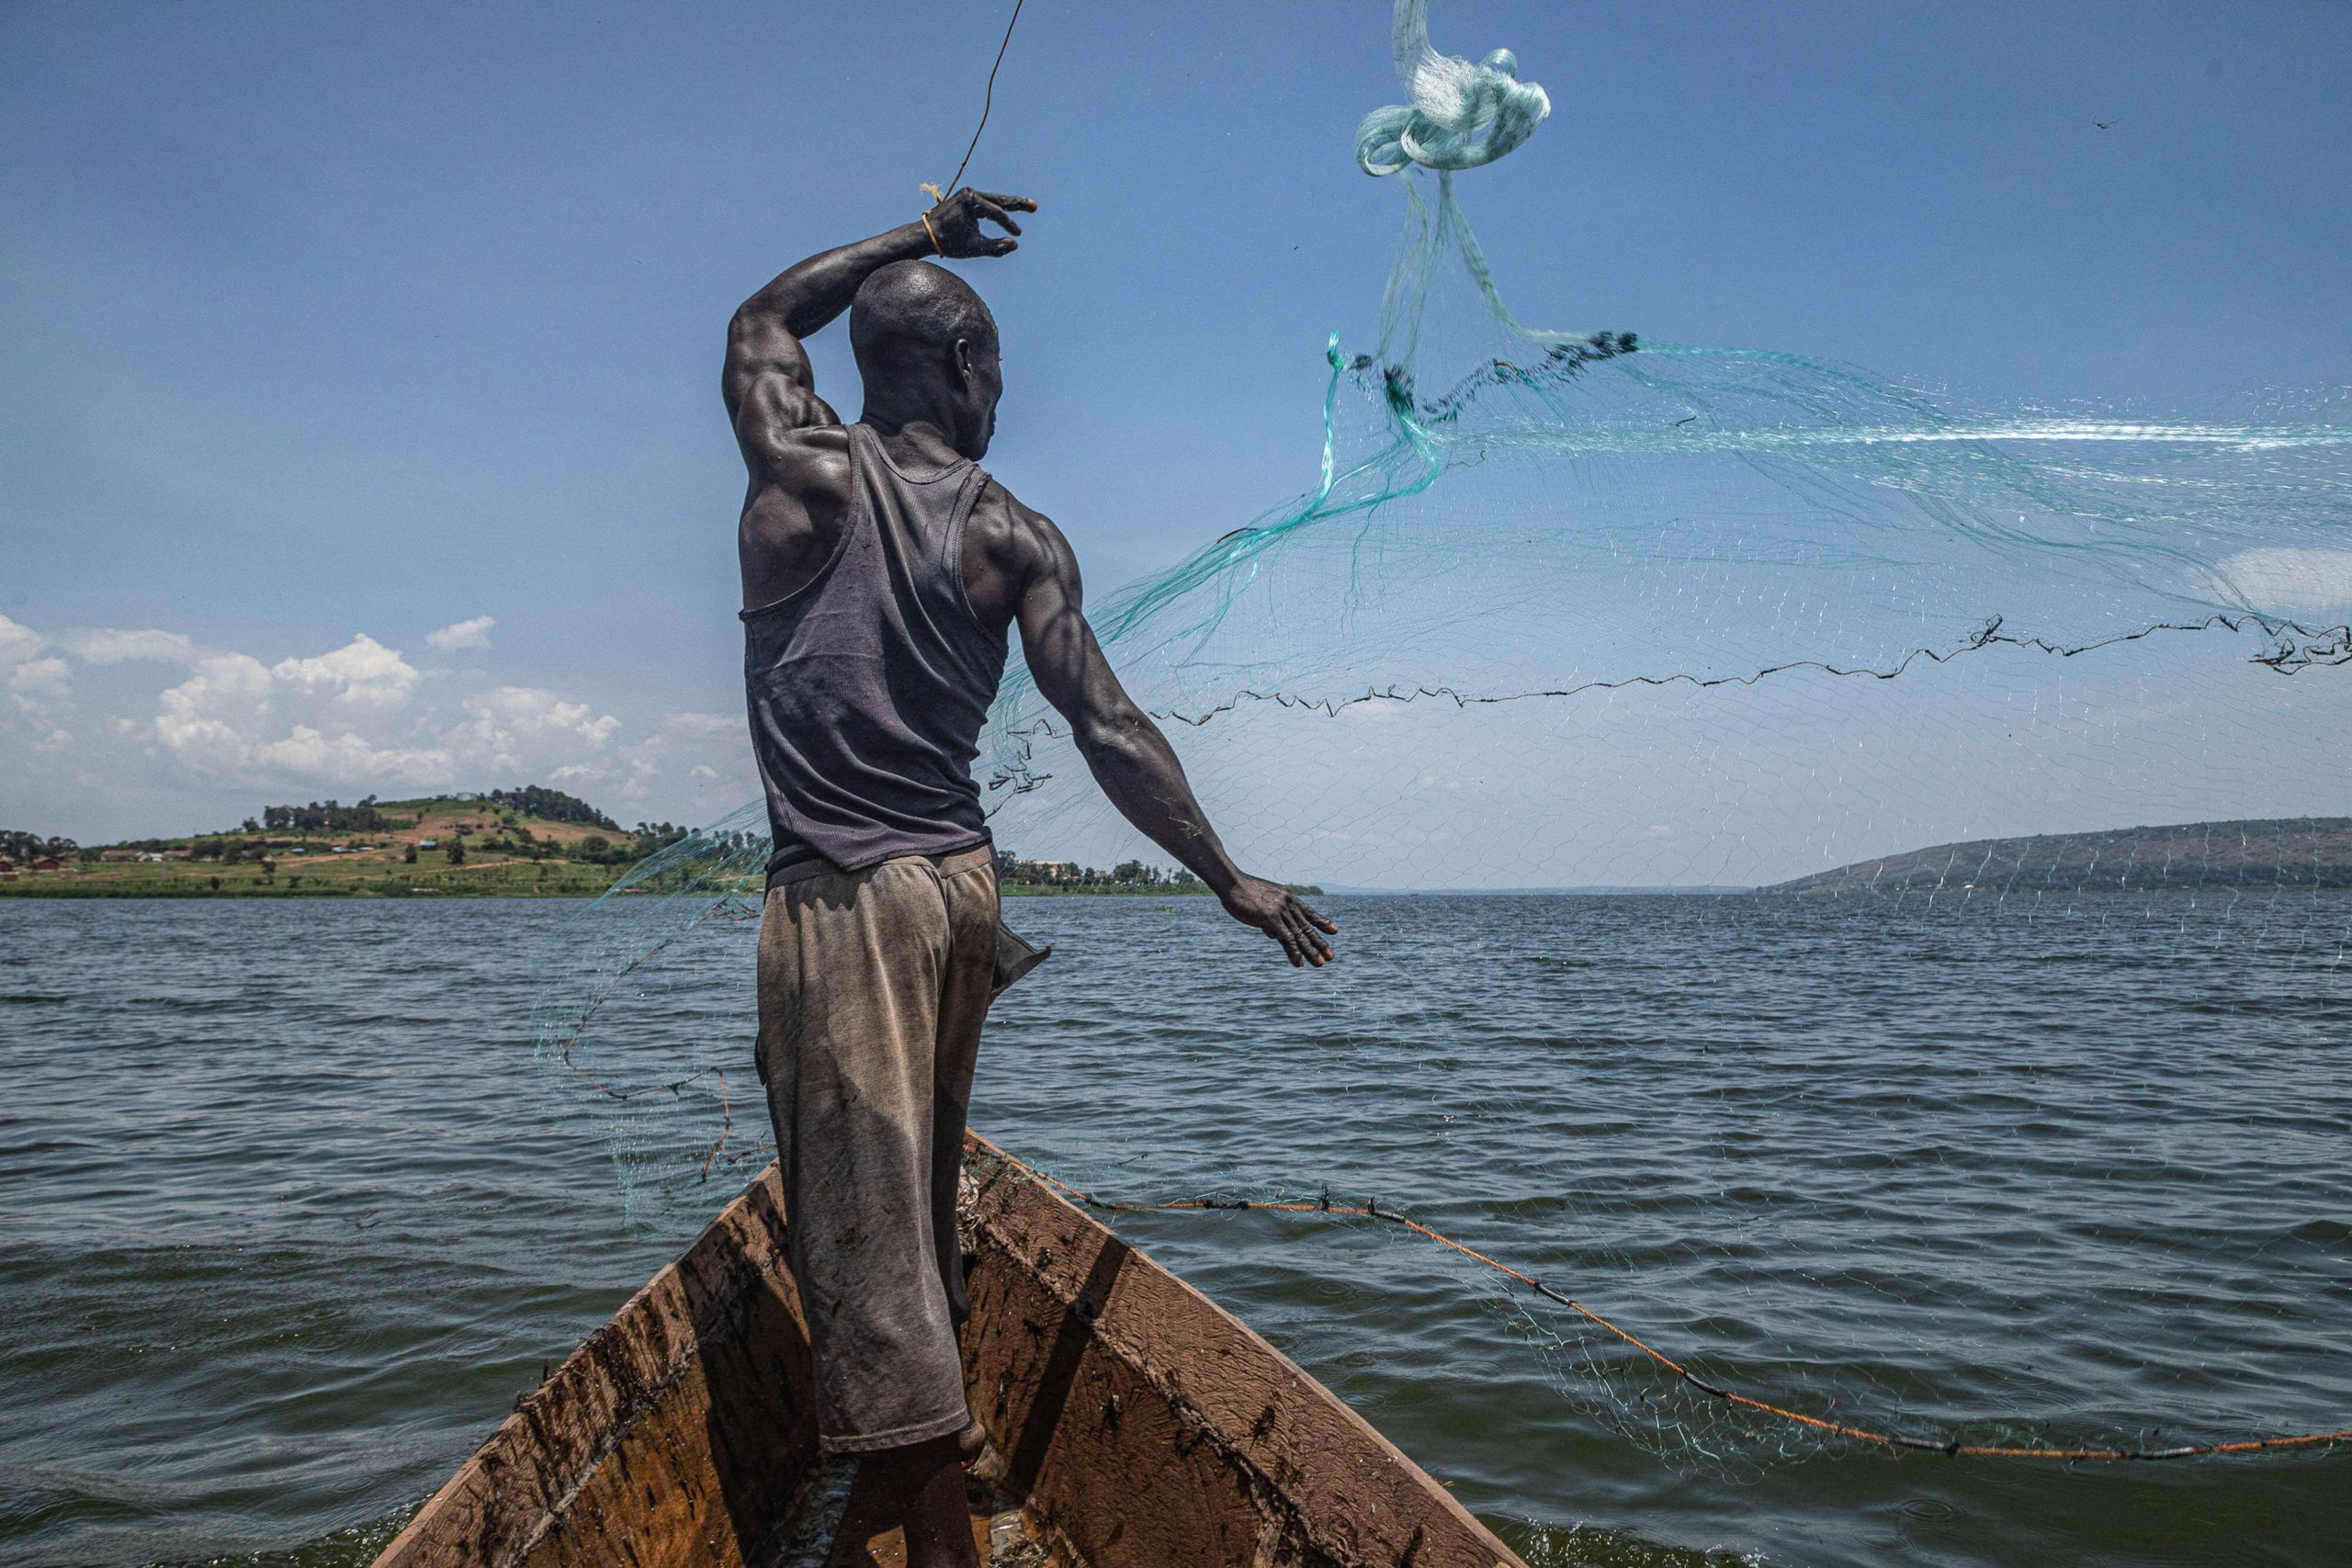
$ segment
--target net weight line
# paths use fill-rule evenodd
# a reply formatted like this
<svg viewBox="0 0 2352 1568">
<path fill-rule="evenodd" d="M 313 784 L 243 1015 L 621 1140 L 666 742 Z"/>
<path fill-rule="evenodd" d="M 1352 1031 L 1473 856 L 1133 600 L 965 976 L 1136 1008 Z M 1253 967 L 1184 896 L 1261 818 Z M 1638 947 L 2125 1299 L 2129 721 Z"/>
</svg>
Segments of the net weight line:
<svg viewBox="0 0 2352 1568">
<path fill-rule="evenodd" d="M 1707 1381 L 1681 1363 L 1604 1316 L 1536 1278 L 1457 1241 L 1371 1198 L 1361 1206 L 1333 1203 L 1327 1195 L 1317 1202 L 1196 1200 L 1164 1201 L 1110 1201 L 1082 1191 L 1040 1170 L 1036 1178 L 1078 1203 L 1105 1213 L 1264 1211 L 1375 1220 L 1406 1229 L 1509 1278 L 1583 1317 L 1708 1397 L 1838 1437 L 1883 1447 L 1962 1457 L 2079 1461 L 2161 1461 L 2312 1447 L 2352 1441 L 2352 1427 L 2226 1442 L 2181 1445 L 2158 1449 L 2072 1448 L 1978 1444 L 1918 1438 L 1859 1427 L 1774 1404 Z"/>
</svg>

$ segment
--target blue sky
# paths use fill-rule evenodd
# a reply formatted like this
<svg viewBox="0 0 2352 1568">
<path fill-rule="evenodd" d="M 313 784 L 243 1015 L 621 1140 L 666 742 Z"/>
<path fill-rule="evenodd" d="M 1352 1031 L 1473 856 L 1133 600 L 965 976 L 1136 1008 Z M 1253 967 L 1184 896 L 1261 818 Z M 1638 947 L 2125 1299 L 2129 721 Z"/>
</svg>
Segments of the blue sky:
<svg viewBox="0 0 2352 1568">
<path fill-rule="evenodd" d="M 963 151 L 1003 14 L 996 6 L 380 6 L 248 4 L 0 7 L 0 656 L 10 689 L 0 720 L 0 824 L 97 838 L 224 824 L 272 799 L 557 779 L 625 818 L 706 818 L 748 796 L 730 529 L 742 482 L 715 389 L 723 323 L 740 298 L 802 254 L 903 220 Z M 1522 318 L 1692 343 L 1794 349 L 1985 400 L 2196 413 L 2277 388 L 2352 383 L 2352 8 L 2338 4 L 1977 6 L 1440 4 L 1434 40 L 1472 56 L 1507 42 L 1555 109 L 1528 148 L 1464 182 L 1482 238 Z M 971 178 L 1043 203 L 1014 258 L 965 265 L 1003 322 L 1010 388 L 990 468 L 1070 533 L 1098 589 L 1173 559 L 1312 481 L 1325 333 L 1368 334 L 1398 218 L 1396 189 L 1353 168 L 1350 133 L 1363 111 L 1394 99 L 1384 3 L 1087 6 L 1030 0 Z M 816 345 L 820 388 L 854 412 L 854 378 L 837 332 Z"/>
</svg>

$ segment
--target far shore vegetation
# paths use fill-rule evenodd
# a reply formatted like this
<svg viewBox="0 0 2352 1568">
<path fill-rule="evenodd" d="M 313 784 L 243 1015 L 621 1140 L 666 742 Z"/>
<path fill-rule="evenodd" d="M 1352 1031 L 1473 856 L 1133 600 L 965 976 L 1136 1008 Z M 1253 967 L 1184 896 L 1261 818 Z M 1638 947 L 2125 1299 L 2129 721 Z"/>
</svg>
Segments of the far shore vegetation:
<svg viewBox="0 0 2352 1568">
<path fill-rule="evenodd" d="M 642 862 L 688 836 L 688 829 L 661 821 L 624 826 L 586 802 L 554 788 L 529 787 L 406 799 L 270 806 L 225 831 L 86 846 L 68 839 L 0 829 L 0 897 L 593 897 L 611 889 Z M 2108 889 L 2352 888 L 2352 817 L 2195 822 L 1944 844 L 1852 864 L 1751 891 L 1765 894 L 2041 893 Z M 1106 871 L 1068 861 L 1022 858 L 1000 847 L 995 859 L 1004 896 L 1205 896 L 1209 890 L 1192 874 L 1127 860 Z M 757 892 L 756 839 L 749 839 L 745 892 Z M 642 880 L 648 894 L 676 891 L 675 873 Z"/>
<path fill-rule="evenodd" d="M 0 829 L 0 897 L 596 897 L 610 889 L 639 863 L 686 837 L 689 829 L 666 822 L 640 822 L 628 829 L 580 798 L 540 785 L 516 789 L 341 804 L 334 800 L 265 807 L 233 829 L 85 846 L 67 839 Z M 1130 860 L 1107 872 L 1069 862 L 1020 859 L 1000 849 L 997 857 L 1001 890 L 1008 897 L 1060 895 L 1206 895 L 1199 878 Z M 656 881 L 647 890 L 666 892 L 672 885 Z"/>
<path fill-rule="evenodd" d="M 637 862 L 685 836 L 687 829 L 670 823 L 640 822 L 628 829 L 578 797 L 537 785 L 519 789 L 344 804 L 334 801 L 266 807 L 231 830 L 88 846 L 13 831 L 0 832 L 0 897 L 592 897 L 606 890 Z"/>
</svg>

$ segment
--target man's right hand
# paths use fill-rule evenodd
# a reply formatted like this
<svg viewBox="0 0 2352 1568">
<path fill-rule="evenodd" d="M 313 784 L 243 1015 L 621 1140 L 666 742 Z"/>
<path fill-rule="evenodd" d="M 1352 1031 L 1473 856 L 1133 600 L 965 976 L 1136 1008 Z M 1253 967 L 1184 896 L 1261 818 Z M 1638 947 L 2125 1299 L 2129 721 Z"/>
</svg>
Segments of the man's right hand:
<svg viewBox="0 0 2352 1568">
<path fill-rule="evenodd" d="M 1242 923 L 1257 927 L 1280 944 L 1294 966 L 1320 965 L 1334 960 L 1335 953 L 1323 935 L 1337 933 L 1337 924 L 1317 913 L 1287 889 L 1276 884 L 1244 875 L 1221 899 L 1227 913 Z"/>
<path fill-rule="evenodd" d="M 1001 256 L 1018 248 L 1019 225 L 1010 215 L 1012 211 L 1035 212 L 1038 207 L 1035 199 L 1015 196 L 979 192 L 965 186 L 942 199 L 925 215 L 927 228 L 940 254 L 952 259 Z M 984 219 L 994 221 L 1007 231 L 1003 236 L 985 234 L 979 225 Z"/>
</svg>

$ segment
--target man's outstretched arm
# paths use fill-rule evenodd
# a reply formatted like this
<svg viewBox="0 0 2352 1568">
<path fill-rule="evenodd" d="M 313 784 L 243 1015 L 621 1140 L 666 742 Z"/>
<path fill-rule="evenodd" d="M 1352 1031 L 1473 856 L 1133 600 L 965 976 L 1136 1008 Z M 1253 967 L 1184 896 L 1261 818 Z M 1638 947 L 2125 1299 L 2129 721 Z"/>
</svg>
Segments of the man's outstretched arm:
<svg viewBox="0 0 2352 1568">
<path fill-rule="evenodd" d="M 785 271 L 741 304 L 730 322 L 721 390 L 746 461 L 757 474 L 784 453 L 786 441 L 794 431 L 840 423 L 814 390 L 812 368 L 800 343 L 847 310 L 866 276 L 888 263 L 943 255 L 953 258 L 1003 255 L 1017 248 L 1019 228 L 1009 213 L 1037 209 L 1030 198 L 978 192 L 965 188 L 944 199 L 921 219 L 868 239 L 817 254 Z M 1007 234 L 989 235 L 978 227 L 983 218 L 999 223 Z"/>
<path fill-rule="evenodd" d="M 1339 928 L 1279 885 L 1244 874 L 1235 866 L 1190 788 L 1181 763 L 1160 730 L 1124 691 L 1081 612 L 1082 589 L 1075 557 L 1058 530 L 1044 517 L 1029 513 L 1023 543 L 1030 558 L 1018 613 L 1025 658 L 1039 692 L 1069 721 L 1076 744 L 1106 795 L 1125 818 L 1204 881 L 1236 919 L 1259 928 L 1281 945 L 1294 965 L 1322 965 L 1335 956 L 1325 937 Z"/>
</svg>

